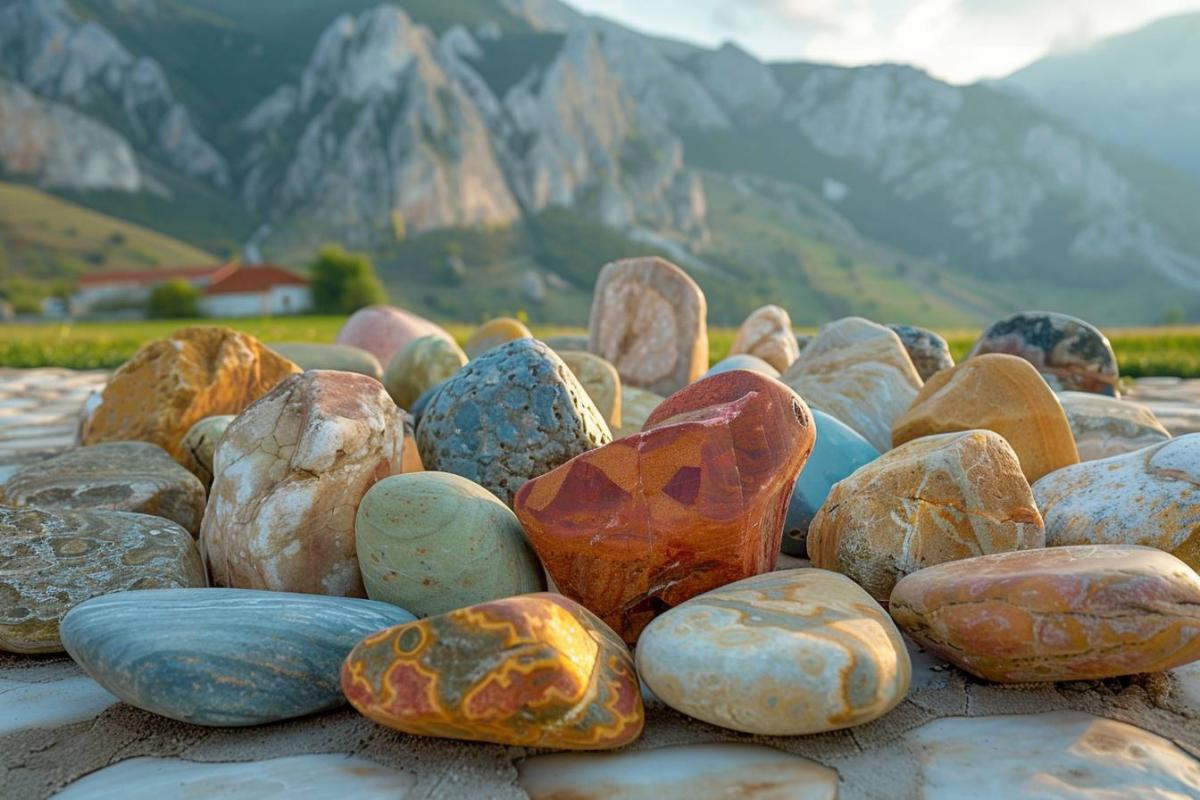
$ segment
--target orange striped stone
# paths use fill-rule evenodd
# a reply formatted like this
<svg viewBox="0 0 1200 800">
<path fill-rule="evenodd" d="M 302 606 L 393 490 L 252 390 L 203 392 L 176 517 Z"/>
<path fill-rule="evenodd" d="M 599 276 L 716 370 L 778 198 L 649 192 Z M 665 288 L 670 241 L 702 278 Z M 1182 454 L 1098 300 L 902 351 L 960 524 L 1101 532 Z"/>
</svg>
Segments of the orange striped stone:
<svg viewBox="0 0 1200 800">
<path fill-rule="evenodd" d="M 616 634 L 583 607 L 554 593 L 537 593 L 484 603 L 380 631 L 361 641 L 344 661 L 341 677 L 343 692 L 355 708 L 372 720 L 405 733 L 531 747 L 583 750 L 618 748 L 639 737 L 645 718 L 637 676 L 628 650 Z"/>
<path fill-rule="evenodd" d="M 1060 547 L 994 554 L 937 565 L 905 577 L 894 587 L 889 610 L 900 628 L 930 652 L 979 677 L 998 682 L 1090 680 L 1169 669 L 1200 659 L 1200 576 L 1176 557 L 1154 548 L 1118 545 Z"/>
<path fill-rule="evenodd" d="M 803 400 L 785 385 L 760 373 L 737 370 L 708 377 L 670 396 L 651 413 L 642 432 L 582 454 L 554 470 L 523 485 L 512 505 L 529 539 L 560 591 L 593 611 L 631 644 L 655 615 L 705 591 L 773 569 L 779 553 L 784 515 L 797 474 L 808 458 L 816 436 L 811 414 Z"/>
</svg>

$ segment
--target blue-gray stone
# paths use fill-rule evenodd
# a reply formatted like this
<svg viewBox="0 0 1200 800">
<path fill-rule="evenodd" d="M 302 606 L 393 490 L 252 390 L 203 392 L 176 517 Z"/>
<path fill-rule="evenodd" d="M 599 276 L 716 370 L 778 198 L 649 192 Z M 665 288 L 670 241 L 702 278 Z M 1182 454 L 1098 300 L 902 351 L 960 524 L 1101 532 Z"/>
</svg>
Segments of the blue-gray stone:
<svg viewBox="0 0 1200 800">
<path fill-rule="evenodd" d="M 362 638 L 377 631 L 415 619 L 412 614 L 394 605 L 363 599 L 238 589 L 161 589 L 120 592 L 96 597 L 73 608 L 61 621 L 61 637 L 66 651 L 96 682 L 128 704 L 180 721 L 208 726 L 245 726 L 269 723 L 336 707 L 345 702 L 340 687 L 340 667 L 346 656 Z"/>
<path fill-rule="evenodd" d="M 736 354 L 727 357 L 711 367 L 700 379 L 729 371 L 741 369 L 753 371 L 778 379 L 780 375 L 779 371 L 766 361 L 756 356 L 749 354 Z"/>
<path fill-rule="evenodd" d="M 815 446 L 796 483 L 785 519 L 781 550 L 786 554 L 799 557 L 807 557 L 806 541 L 810 523 L 828 495 L 833 485 L 863 466 L 879 457 L 880 453 L 858 433 L 837 419 L 819 410 L 811 409 L 817 433 Z"/>
<path fill-rule="evenodd" d="M 486 488 L 508 505 L 520 486 L 580 454 L 612 440 L 606 422 L 573 373 L 556 353 L 541 341 L 527 338 L 514 340 L 494 348 L 473 359 L 438 389 L 425 406 L 417 431 L 417 443 L 425 469 L 457 474 Z"/>
<path fill-rule="evenodd" d="M 909 355 L 921 379 L 925 381 L 941 370 L 952 368 L 955 364 L 947 342 L 942 336 L 930 330 L 915 326 L 899 324 L 889 324 L 888 327 L 897 334 Z"/>
<path fill-rule="evenodd" d="M 420 421 L 433 397 L 445 382 L 444 381 L 436 384 L 425 390 L 414 402 L 408 412 L 413 421 L 414 427 L 419 427 Z"/>
</svg>

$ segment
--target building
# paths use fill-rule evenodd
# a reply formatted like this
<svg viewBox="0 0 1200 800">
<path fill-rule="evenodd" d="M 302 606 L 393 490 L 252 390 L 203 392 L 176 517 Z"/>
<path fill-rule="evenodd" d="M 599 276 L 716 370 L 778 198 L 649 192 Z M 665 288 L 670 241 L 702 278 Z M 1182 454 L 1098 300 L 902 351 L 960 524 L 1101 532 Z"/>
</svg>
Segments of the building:
<svg viewBox="0 0 1200 800">
<path fill-rule="evenodd" d="M 214 282 L 238 270 L 240 264 L 231 263 L 223 265 L 130 271 L 99 272 L 83 276 L 76 282 L 76 290 L 70 301 L 70 315 L 77 316 L 134 309 L 144 310 L 154 287 L 171 280 L 184 280 L 203 291 Z"/>
<path fill-rule="evenodd" d="M 70 315 L 81 316 L 134 310 L 144 314 L 151 293 L 156 286 L 175 280 L 187 281 L 201 292 L 200 309 L 206 316 L 221 317 L 273 316 L 306 312 L 313 307 L 308 280 L 275 265 L 244 266 L 236 262 L 217 266 L 96 273 L 80 277 L 70 303 Z"/>
<path fill-rule="evenodd" d="M 224 317 L 275 316 L 305 312 L 313 308 L 309 281 L 275 265 L 242 266 L 207 286 L 201 301 L 201 309 L 207 316 Z"/>
</svg>

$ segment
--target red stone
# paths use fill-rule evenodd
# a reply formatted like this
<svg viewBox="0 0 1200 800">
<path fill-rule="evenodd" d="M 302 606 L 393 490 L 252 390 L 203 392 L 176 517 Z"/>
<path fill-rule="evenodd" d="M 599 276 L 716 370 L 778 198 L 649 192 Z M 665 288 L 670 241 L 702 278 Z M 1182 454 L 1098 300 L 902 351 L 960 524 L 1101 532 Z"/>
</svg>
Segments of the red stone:
<svg viewBox="0 0 1200 800">
<path fill-rule="evenodd" d="M 783 518 L 792 487 L 814 444 L 814 424 L 806 403 L 783 383 L 756 372 L 737 370 L 707 377 L 667 398 L 648 418 L 642 432 L 578 456 L 550 472 L 526 483 L 514 499 L 514 510 L 559 590 L 598 615 L 630 644 L 654 616 L 700 593 L 773 569 L 779 552 Z"/>
</svg>

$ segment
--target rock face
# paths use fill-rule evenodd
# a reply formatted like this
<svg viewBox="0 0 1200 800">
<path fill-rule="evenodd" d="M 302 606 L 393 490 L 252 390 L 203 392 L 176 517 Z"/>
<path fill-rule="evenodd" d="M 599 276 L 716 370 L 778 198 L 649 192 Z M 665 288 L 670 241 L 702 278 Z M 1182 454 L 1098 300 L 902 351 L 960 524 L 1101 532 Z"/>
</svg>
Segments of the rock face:
<svg viewBox="0 0 1200 800">
<path fill-rule="evenodd" d="M 1191 434 L 1125 455 L 1080 464 L 1051 473 L 1034 484 L 1034 496 L 1045 518 L 1047 545 L 1122 544 L 1151 546 L 1173 554 L 1194 568 L 1200 568 L 1200 434 Z"/>
<path fill-rule="evenodd" d="M 364 639 L 347 657 L 342 670 L 342 686 L 347 698 L 360 712 L 379 723 L 406 733 L 522 746 L 582 750 L 622 747 L 637 738 L 643 728 L 644 714 L 638 680 L 629 653 L 620 639 L 590 612 L 560 595 L 541 593 L 498 600 L 378 632 Z"/>
<path fill-rule="evenodd" d="M 1107 339 L 1098 329 L 1086 322 L 1063 314 L 1048 312 L 1023 312 L 993 323 L 975 344 L 969 357 L 992 353 L 1005 353 L 1020 357 L 1033 365 L 1040 374 L 1054 377 L 1064 389 L 1116 396 L 1119 375 L 1116 357 Z"/>
<path fill-rule="evenodd" d="M 398 406 L 408 410 L 424 392 L 450 378 L 468 361 L 467 356 L 453 340 L 434 335 L 417 338 L 399 350 L 388 364 L 383 383 L 389 394 Z"/>
<path fill-rule="evenodd" d="M 299 368 L 247 335 L 219 327 L 195 327 L 178 330 L 168 338 L 145 345 L 113 375 L 103 392 L 100 404 L 83 424 L 81 443 L 87 445 L 113 441 L 146 441 L 159 445 L 178 461 L 182 460 L 182 439 L 193 424 L 205 417 L 226 414 L 237 414 Z"/>
<path fill-rule="evenodd" d="M 507 503 L 525 481 L 547 472 L 579 454 L 611 441 L 611 434 L 599 411 L 563 361 L 541 341 L 521 338 L 491 350 L 466 365 L 433 396 L 423 414 L 417 433 L 422 461 L 427 469 L 455 473 L 479 484 Z"/>
<path fill-rule="evenodd" d="M 268 346 L 279 354 L 295 363 L 303 370 L 316 369 L 356 372 L 379 380 L 383 380 L 383 367 L 378 359 L 369 352 L 360 348 L 342 344 L 323 344 L 307 342 L 286 342 L 284 343 L 272 343 Z"/>
<path fill-rule="evenodd" d="M 186 469 L 199 479 L 206 492 L 212 488 L 215 450 L 222 436 L 235 417 L 231 415 L 219 415 L 201 419 L 190 428 L 182 440 L 182 455 L 181 462 Z"/>
<path fill-rule="evenodd" d="M 1167 441 L 1172 437 L 1147 406 L 1087 392 L 1062 391 L 1057 393 L 1072 430 L 1081 462 L 1097 460 L 1127 453 Z"/>
<path fill-rule="evenodd" d="M 700 287 L 680 268 L 661 258 L 638 258 L 612 262 L 604 267 L 597 278 L 589 324 L 589 350 L 615 365 L 623 383 L 667 396 L 699 378 L 707 368 L 708 344 L 706 321 L 707 305 Z"/>
<path fill-rule="evenodd" d="M 526 542 L 520 524 L 509 508 L 488 491 L 461 476 L 438 472 L 421 472 L 386 478 L 369 489 L 359 505 L 355 526 L 358 559 L 368 597 L 405 607 L 421 618 L 490 600 L 545 590 L 541 567 Z"/>
<path fill-rule="evenodd" d="M 887 614 L 867 593 L 843 576 L 815 569 L 798 569 L 761 575 L 733 583 L 699 596 L 661 615 L 645 629 L 637 649 L 637 673 L 656 696 L 674 709 L 707 722 L 747 733 L 770 735 L 804 735 L 853 726 L 874 720 L 895 707 L 906 695 L 911 677 L 911 662 L 901 636 Z"/>
<path fill-rule="evenodd" d="M 780 372 L 773 366 L 757 356 L 748 354 L 737 354 L 728 356 L 711 367 L 702 377 L 706 377 L 738 369 L 745 369 L 757 372 L 773 378 L 780 378 Z"/>
<path fill-rule="evenodd" d="M 359 500 L 376 480 L 402 471 L 404 442 L 403 412 L 397 408 L 377 381 L 351 372 L 311 371 L 289 379 L 230 423 L 216 453 L 215 478 L 200 537 L 214 583 L 226 587 L 353 596 L 365 595 L 354 546 L 354 520 Z"/>
<path fill-rule="evenodd" d="M 630 644 L 657 613 L 722 584 L 771 570 L 778 556 L 784 514 L 794 481 L 813 447 L 814 425 L 805 403 L 778 381 L 748 371 L 736 371 L 699 381 L 665 400 L 648 419 L 643 431 L 578 457 L 521 488 L 513 508 L 558 589 L 596 613 Z"/>
<path fill-rule="evenodd" d="M 452 337 L 436 324 L 413 313 L 393 307 L 376 305 L 361 309 L 353 314 L 341 328 L 336 338 L 336 344 L 358 347 L 374 355 L 382 365 L 388 365 L 395 354 L 411 342 L 423 336 L 438 336 L 452 341 Z"/>
<path fill-rule="evenodd" d="M 580 382 L 612 430 L 620 428 L 622 424 L 622 387 L 619 375 L 613 365 L 598 356 L 582 351 L 558 351 L 559 356 Z"/>
<path fill-rule="evenodd" d="M 1037 797 L 1046 800 L 1083 800 L 1087 798 L 1186 798 L 1200 795 L 1200 768 L 1194 758 L 1169 740 L 1126 723 L 1077 711 L 1055 711 L 1042 713 L 965 718 L 946 718 L 927 723 L 908 735 L 910 751 L 920 768 L 921 797 L 925 800 L 1007 800 L 1018 797 Z"/>
<path fill-rule="evenodd" d="M 800 354 L 787 310 L 775 305 L 767 305 L 758 309 L 747 317 L 740 326 L 730 351 L 730 355 L 747 354 L 761 358 L 781 373 L 787 370 Z"/>
<path fill-rule="evenodd" d="M 73 449 L 17 471 L 3 485 L 3 502 L 13 506 L 32 506 L 47 509 L 128 511 L 160 517 L 176 522 L 194 535 L 198 534 L 205 507 L 205 490 L 199 479 L 175 462 L 160 446 L 142 442 L 113 442 Z"/>
<path fill-rule="evenodd" d="M 1079 459 L 1071 429 L 1059 400 L 1029 363 L 1010 355 L 992 354 L 972 358 L 953 368 L 936 374 L 923 388 L 909 410 L 896 420 L 891 439 L 896 447 L 919 437 L 948 432 L 976 429 L 992 430 L 1005 438 L 1013 448 L 1030 483 L 1055 470 L 1077 463 Z"/>
<path fill-rule="evenodd" d="M 467 341 L 463 348 L 469 358 L 474 358 L 501 344 L 518 339 L 527 338 L 534 338 L 528 328 L 521 322 L 512 318 L 503 317 L 490 320 L 475 330 Z"/>
<path fill-rule="evenodd" d="M 912 574 L 897 584 L 891 597 L 890 612 L 903 630 L 926 649 L 980 678 L 998 682 L 1088 680 L 1166 670 L 1200 658 L 1200 576 L 1177 558 L 1153 548 L 1110 545 L 1065 547 L 997 554 L 943 564 Z"/>
<path fill-rule="evenodd" d="M 881 452 L 890 449 L 892 424 L 912 403 L 923 383 L 899 338 L 887 328 L 857 317 L 848 317 L 826 325 L 783 375 L 782 380 L 796 391 L 812 406 L 837 418 L 860 434 Z"/>
<path fill-rule="evenodd" d="M 158 517 L 115 511 L 49 511 L 0 507 L 0 650 L 21 653 L 60 653 L 59 620 L 74 606 L 94 596 L 135 588 L 205 587 L 206 579 L 204 567 L 192 536 L 177 524 Z"/>
<path fill-rule="evenodd" d="M 933 565 L 984 554 L 1044 547 L 1045 535 L 1042 520 L 1014 452 L 1002 437 L 989 431 L 975 430 L 922 438 L 888 452 L 835 485 L 810 525 L 807 546 L 813 566 L 845 573 L 881 602 L 886 601 L 898 579 Z"/>
<path fill-rule="evenodd" d="M 880 457 L 879 451 L 854 431 L 835 418 L 821 411 L 813 410 L 812 414 L 817 433 L 815 446 L 809 459 L 796 481 L 785 519 L 781 552 L 798 557 L 807 557 L 807 536 L 813 518 L 824 503 L 834 485 L 865 465 Z"/>
<path fill-rule="evenodd" d="M 126 703 L 182 722 L 223 727 L 265 724 L 337 707 L 343 703 L 338 671 L 344 658 L 362 637 L 389 626 L 411 621 L 414 617 L 403 609 L 387 603 L 315 595 L 228 589 L 158 589 L 143 591 L 127 591 L 96 597 L 75 607 L 63 619 L 61 632 L 64 648 L 91 677 Z"/>
<path fill-rule="evenodd" d="M 888 324 L 889 328 L 898 335 L 922 380 L 927 381 L 939 371 L 953 367 L 955 364 L 947 342 L 942 336 L 930 330 L 916 326 L 897 324 Z"/>
</svg>

